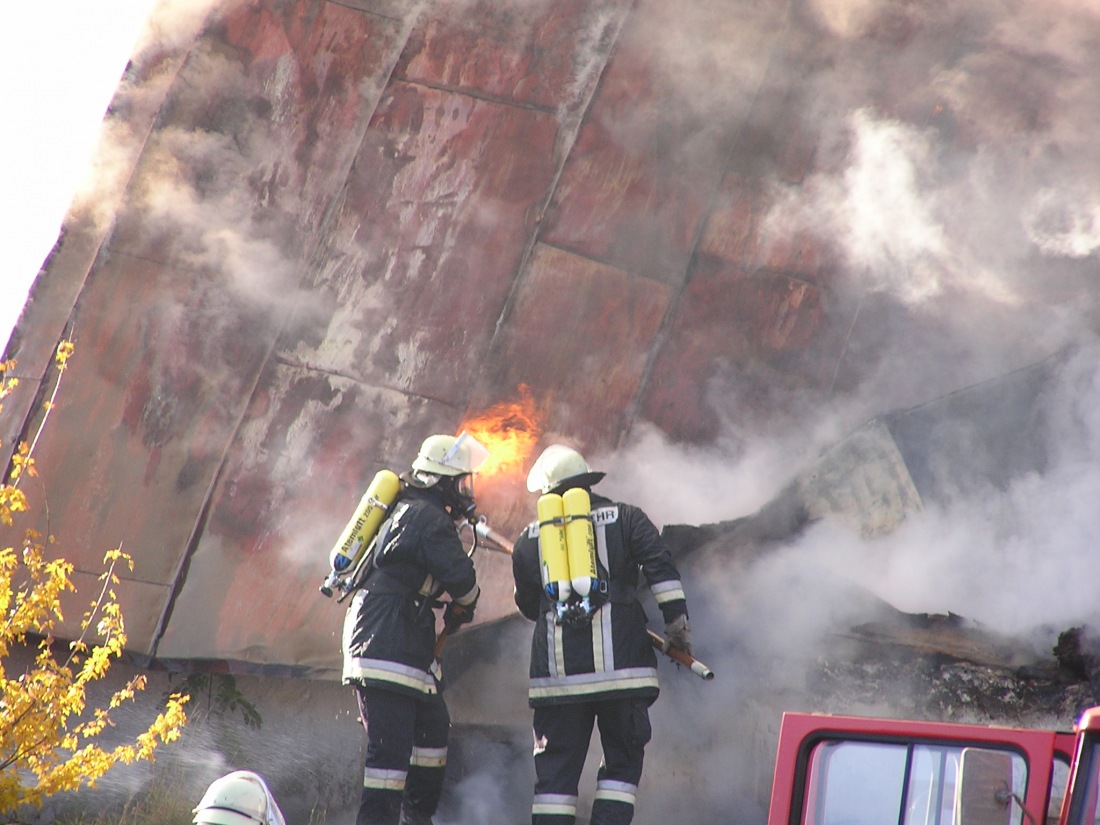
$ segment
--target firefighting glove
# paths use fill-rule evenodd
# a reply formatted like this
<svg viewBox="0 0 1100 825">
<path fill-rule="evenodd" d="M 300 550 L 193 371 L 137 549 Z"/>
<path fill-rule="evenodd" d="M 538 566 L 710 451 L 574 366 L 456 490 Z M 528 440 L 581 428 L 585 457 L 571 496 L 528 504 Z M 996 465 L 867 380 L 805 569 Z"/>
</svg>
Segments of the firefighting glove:
<svg viewBox="0 0 1100 825">
<path fill-rule="evenodd" d="M 474 609 L 476 603 L 464 606 L 453 600 L 447 603 L 443 617 L 444 626 L 450 634 L 455 632 L 464 624 L 471 622 L 474 616 Z"/>
<path fill-rule="evenodd" d="M 689 655 L 692 655 L 692 650 L 690 630 L 688 623 L 687 614 L 683 614 L 665 625 L 665 630 L 666 638 L 670 645 L 683 651 Z"/>
</svg>

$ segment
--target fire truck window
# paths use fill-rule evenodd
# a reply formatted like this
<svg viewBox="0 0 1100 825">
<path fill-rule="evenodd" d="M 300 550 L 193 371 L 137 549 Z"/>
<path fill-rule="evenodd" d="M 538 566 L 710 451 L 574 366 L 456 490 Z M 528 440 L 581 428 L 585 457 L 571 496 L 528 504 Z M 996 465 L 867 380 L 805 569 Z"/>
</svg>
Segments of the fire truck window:
<svg viewBox="0 0 1100 825">
<path fill-rule="evenodd" d="M 961 749 L 940 747 L 918 746 L 913 748 L 913 759 L 909 776 L 905 821 L 906 825 L 922 825 L 926 823 L 942 823 L 948 825 L 954 821 L 956 790 Z"/>
<path fill-rule="evenodd" d="M 802 822 L 811 825 L 952 825 L 957 818 L 959 767 L 963 750 L 961 746 L 920 745 L 911 743 L 864 742 L 847 740 L 820 743 L 812 752 L 806 786 L 806 802 Z M 1013 754 L 1011 760 L 1013 790 L 1022 796 L 1026 781 L 1026 764 L 1020 756 Z M 1000 820 L 1007 825 L 1018 825 L 1022 817 L 1017 805 Z"/>
<path fill-rule="evenodd" d="M 804 821 L 816 825 L 881 825 L 898 822 L 903 790 L 905 786 L 906 745 L 842 741 L 823 743 L 815 749 L 811 761 L 808 787 L 810 795 Z"/>
<path fill-rule="evenodd" d="M 1051 793 L 1046 818 L 1048 825 L 1055 825 L 1059 822 L 1061 807 L 1068 785 L 1069 773 L 1069 765 L 1062 759 L 1056 756 L 1053 763 L 1052 772 Z"/>
</svg>

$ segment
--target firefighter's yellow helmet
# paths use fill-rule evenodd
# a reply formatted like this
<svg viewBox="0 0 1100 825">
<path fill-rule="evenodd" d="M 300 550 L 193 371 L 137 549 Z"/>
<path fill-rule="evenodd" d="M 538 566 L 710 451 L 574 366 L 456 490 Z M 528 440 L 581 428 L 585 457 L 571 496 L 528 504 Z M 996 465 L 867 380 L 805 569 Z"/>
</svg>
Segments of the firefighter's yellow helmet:
<svg viewBox="0 0 1100 825">
<path fill-rule="evenodd" d="M 285 825 L 285 820 L 263 779 L 253 772 L 241 770 L 230 773 L 214 781 L 209 787 L 194 811 L 193 825 Z"/>
<path fill-rule="evenodd" d="M 565 445 L 555 444 L 546 448 L 540 455 L 531 469 L 527 479 L 527 487 L 530 492 L 548 493 L 560 487 L 577 486 L 589 487 L 605 477 L 605 472 L 592 471 L 585 459 L 578 451 Z"/>
<path fill-rule="evenodd" d="M 417 456 L 412 463 L 412 470 L 443 476 L 456 476 L 476 472 L 488 456 L 489 451 L 465 431 L 456 436 L 446 435 L 433 435 L 424 440 Z"/>
</svg>

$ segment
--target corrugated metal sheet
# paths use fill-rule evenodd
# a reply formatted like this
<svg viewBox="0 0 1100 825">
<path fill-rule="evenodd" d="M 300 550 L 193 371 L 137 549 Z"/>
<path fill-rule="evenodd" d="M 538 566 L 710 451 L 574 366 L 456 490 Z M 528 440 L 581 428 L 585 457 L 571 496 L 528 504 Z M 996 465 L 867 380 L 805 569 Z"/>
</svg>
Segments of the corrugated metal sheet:
<svg viewBox="0 0 1100 825">
<path fill-rule="evenodd" d="M 340 610 L 316 594 L 329 548 L 377 468 L 404 468 L 425 434 L 455 430 L 465 417 L 529 391 L 548 436 L 568 437 L 590 452 L 613 449 L 644 421 L 678 441 L 705 443 L 730 419 L 778 428 L 833 392 L 854 385 L 876 337 L 852 335 L 863 296 L 834 288 L 837 265 L 820 239 L 797 231 L 765 245 L 763 217 L 780 186 L 799 186 L 819 161 L 811 90 L 801 80 L 832 59 L 811 17 L 784 1 L 704 3 L 614 0 L 437 4 L 308 0 L 225 1 L 185 50 L 144 56 L 127 77 L 110 116 L 129 130 L 124 154 L 130 165 L 110 227 L 74 211 L 8 350 L 30 379 L 0 414 L 0 437 L 7 448 L 38 416 L 35 394 L 52 383 L 49 353 L 67 331 L 78 347 L 37 456 L 42 483 L 29 490 L 82 576 L 95 576 L 104 549 L 121 544 L 138 562 L 122 587 L 134 652 L 172 660 L 221 660 L 235 667 L 324 675 L 337 663 Z M 528 495 L 513 479 L 488 490 L 496 529 L 513 534 L 528 517 Z M 511 612 L 507 560 L 486 554 L 478 559 L 487 585 L 482 621 Z M 931 112 L 936 95 L 908 86 L 904 95 L 873 87 L 868 98 L 898 101 L 894 111 Z M 881 48 L 883 30 L 873 30 L 864 56 Z"/>
</svg>

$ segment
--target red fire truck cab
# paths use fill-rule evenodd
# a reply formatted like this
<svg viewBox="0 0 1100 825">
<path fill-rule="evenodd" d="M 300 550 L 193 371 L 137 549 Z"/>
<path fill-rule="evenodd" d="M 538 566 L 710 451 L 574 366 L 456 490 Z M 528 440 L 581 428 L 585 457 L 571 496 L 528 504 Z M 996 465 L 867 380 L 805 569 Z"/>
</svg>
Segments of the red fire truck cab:
<svg viewBox="0 0 1100 825">
<path fill-rule="evenodd" d="M 992 726 L 796 713 L 784 714 L 781 724 L 767 825 L 1050 825 L 1097 825 L 1100 821 L 1097 790 L 1100 783 L 1100 707 L 1083 713 L 1073 733 Z"/>
</svg>

